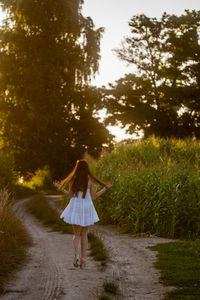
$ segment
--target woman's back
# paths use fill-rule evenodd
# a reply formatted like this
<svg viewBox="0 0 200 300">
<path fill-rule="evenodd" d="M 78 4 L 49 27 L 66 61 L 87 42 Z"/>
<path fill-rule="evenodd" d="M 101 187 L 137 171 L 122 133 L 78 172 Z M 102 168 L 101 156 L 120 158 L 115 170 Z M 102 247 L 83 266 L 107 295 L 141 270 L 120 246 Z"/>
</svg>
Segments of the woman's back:
<svg viewBox="0 0 200 300">
<path fill-rule="evenodd" d="M 80 190 L 75 194 L 74 195 L 72 191 L 71 196 L 70 198 L 85 199 L 90 199 L 91 201 L 90 189 L 91 185 L 91 181 L 89 179 L 88 182 L 87 188 L 85 193 L 83 192 L 85 191 Z M 85 194 L 85 198 L 84 195 L 84 193 Z"/>
<path fill-rule="evenodd" d="M 85 197 L 83 197 L 84 192 L 82 191 L 78 191 L 76 195 L 74 194 L 70 197 L 70 201 L 69 203 L 63 212 L 60 217 L 63 218 L 65 222 L 72 224 L 83 226 L 88 226 L 93 224 L 99 220 L 97 213 L 94 207 L 90 192 L 91 181 L 89 179 L 87 189 L 85 195 Z"/>
</svg>

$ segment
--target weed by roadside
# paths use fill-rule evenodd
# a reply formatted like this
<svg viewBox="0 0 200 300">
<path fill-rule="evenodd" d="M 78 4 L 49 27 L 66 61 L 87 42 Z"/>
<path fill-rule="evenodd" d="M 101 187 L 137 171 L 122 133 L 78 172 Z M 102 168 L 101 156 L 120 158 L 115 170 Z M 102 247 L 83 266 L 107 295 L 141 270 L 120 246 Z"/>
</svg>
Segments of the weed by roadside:
<svg viewBox="0 0 200 300">
<path fill-rule="evenodd" d="M 109 294 L 116 295 L 118 293 L 119 287 L 117 283 L 113 281 L 105 281 L 103 285 L 103 288 L 104 290 L 101 295 L 98 296 L 98 299 L 101 300 L 112 300 L 112 299 Z"/>
<path fill-rule="evenodd" d="M 105 291 L 113 294 L 117 294 L 118 290 L 118 284 L 117 284 L 113 281 L 106 281 L 105 283 L 104 281 L 103 287 Z"/>
<path fill-rule="evenodd" d="M 19 219 L 18 220 L 12 210 L 13 199 L 11 197 L 9 192 L 5 188 L 0 190 L 0 293 L 3 293 L 5 284 L 13 275 L 15 271 L 19 269 L 21 265 L 25 262 L 28 257 L 27 256 L 26 248 L 32 244 L 31 236 L 30 237 Z"/>
<path fill-rule="evenodd" d="M 72 226 L 63 221 L 59 216 L 58 212 L 49 205 L 47 198 L 42 195 L 35 195 L 29 202 L 27 208 L 28 212 L 29 212 L 35 215 L 44 225 L 49 226 L 52 230 L 53 231 L 60 231 L 63 233 L 73 233 Z M 100 236 L 89 231 L 88 236 L 88 240 L 90 244 L 90 247 L 91 255 L 96 261 L 100 261 L 102 266 L 106 266 L 107 261 L 108 259 L 108 255 L 103 243 L 103 242 Z"/>
<path fill-rule="evenodd" d="M 92 256 L 96 261 L 101 261 L 101 265 L 105 267 L 108 259 L 108 254 L 104 246 L 102 239 L 99 235 L 94 234 L 93 232 L 89 232 L 88 235 L 88 240 L 90 244 L 91 257 Z"/>
</svg>

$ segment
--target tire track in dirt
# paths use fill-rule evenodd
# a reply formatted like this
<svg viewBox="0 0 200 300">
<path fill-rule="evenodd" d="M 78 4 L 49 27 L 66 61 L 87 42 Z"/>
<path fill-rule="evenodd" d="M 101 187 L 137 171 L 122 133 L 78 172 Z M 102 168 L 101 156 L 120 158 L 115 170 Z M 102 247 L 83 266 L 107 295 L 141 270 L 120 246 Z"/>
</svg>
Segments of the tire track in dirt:
<svg viewBox="0 0 200 300">
<path fill-rule="evenodd" d="M 172 287 L 163 286 L 159 279 L 160 273 L 153 265 L 156 260 L 156 256 L 157 252 L 149 249 L 147 247 L 155 245 L 159 243 L 166 243 L 174 240 L 152 236 L 153 237 L 139 237 L 132 234 L 119 234 L 121 228 L 111 225 L 95 225 L 91 227 L 91 231 L 101 236 L 108 251 L 110 258 L 108 264 L 109 273 L 110 275 L 109 280 L 113 280 L 117 281 L 119 285 L 120 295 L 116 296 L 115 299 L 120 300 L 159 300 L 163 299 L 164 294 L 174 288 Z M 62 198 L 58 196 L 47 196 L 52 207 L 60 212 L 63 211 L 54 204 L 58 200 Z"/>
<path fill-rule="evenodd" d="M 160 273 L 153 265 L 156 260 L 156 256 L 157 252 L 149 249 L 146 247 L 155 245 L 159 243 L 165 243 L 173 240 L 156 237 L 138 237 L 131 234 L 123 234 L 119 235 L 120 228 L 110 225 L 95 225 L 93 229 L 100 233 L 104 241 L 106 247 L 109 251 L 110 255 L 110 263 L 114 273 L 113 277 L 119 279 L 122 298 L 120 299 L 143 300 L 159 300 L 163 299 L 164 294 L 174 287 L 167 287 L 162 285 L 159 279 Z"/>
<path fill-rule="evenodd" d="M 4 295 L 0 296 L 0 300 L 53 300 L 57 299 L 62 300 L 80 300 L 97 299 L 97 291 L 102 288 L 102 285 L 106 277 L 111 277 L 108 271 L 103 272 L 98 269 L 96 264 L 89 256 L 88 259 L 86 270 L 75 269 L 72 264 L 74 255 L 72 241 L 72 235 L 64 234 L 57 232 L 51 232 L 48 228 L 44 226 L 33 216 L 26 212 L 26 204 L 32 198 L 30 197 L 15 202 L 14 210 L 18 218 L 22 221 L 33 240 L 33 245 L 27 249 L 29 258 L 26 264 L 22 267 L 21 271 L 17 272 L 13 279 L 9 281 L 6 287 Z"/>
<path fill-rule="evenodd" d="M 152 266 L 156 259 L 156 252 L 150 250 L 145 247 L 154 245 L 167 242 L 171 240 L 154 237 L 136 237 L 130 234 L 118 235 L 119 228 L 115 226 L 108 226 L 96 225 L 91 227 L 91 231 L 96 232 L 101 235 L 108 250 L 110 258 L 108 265 L 105 271 L 100 271 L 97 267 L 96 263 L 88 256 L 87 268 L 84 270 L 77 269 L 72 266 L 73 257 L 74 255 L 72 241 L 72 235 L 64 234 L 56 232 L 50 232 L 48 228 L 44 226 L 33 216 L 26 212 L 26 204 L 32 197 L 28 198 L 22 199 L 15 203 L 14 209 L 17 216 L 24 224 L 27 230 L 33 239 L 33 245 L 28 250 L 29 260 L 10 282 L 6 286 L 5 294 L 0 297 L 1 300 L 86 300 L 94 300 L 98 299 L 98 293 L 102 289 L 102 285 L 105 280 L 115 280 L 119 283 L 120 295 L 112 296 L 112 300 L 161 300 L 166 292 L 172 288 L 164 287 L 159 281 L 160 272 Z M 56 208 L 55 202 L 62 196 L 46 196 L 53 207 Z M 62 211 L 57 208 L 59 212 Z"/>
</svg>

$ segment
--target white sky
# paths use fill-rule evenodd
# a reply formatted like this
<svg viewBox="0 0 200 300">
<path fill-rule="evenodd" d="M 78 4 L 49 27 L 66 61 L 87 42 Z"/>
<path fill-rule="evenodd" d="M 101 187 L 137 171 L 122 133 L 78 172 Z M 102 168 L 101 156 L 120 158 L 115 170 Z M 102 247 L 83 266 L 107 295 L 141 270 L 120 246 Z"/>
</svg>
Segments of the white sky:
<svg viewBox="0 0 200 300">
<path fill-rule="evenodd" d="M 126 73 L 133 71 L 133 67 L 127 66 L 125 62 L 120 61 L 112 50 L 119 47 L 123 37 L 129 35 L 130 32 L 128 23 L 132 16 L 134 15 L 143 13 L 150 17 L 155 17 L 159 18 L 165 11 L 170 14 L 174 14 L 179 15 L 183 13 L 185 9 L 191 9 L 200 10 L 200 0 L 168 0 L 166 1 L 158 0 L 90 0 L 85 0 L 82 11 L 84 16 L 90 16 L 93 20 L 96 27 L 104 27 L 105 29 L 101 43 L 101 57 L 99 73 L 91 83 L 98 86 L 106 85 L 107 86 L 109 82 L 113 82 L 121 77 Z M 108 129 L 116 136 L 116 140 L 118 141 L 124 138 L 130 137 L 130 135 L 125 135 L 124 131 L 115 126 L 113 127 L 109 126 Z M 2 18 L 2 16 L 0 12 L 0 22 Z"/>
</svg>

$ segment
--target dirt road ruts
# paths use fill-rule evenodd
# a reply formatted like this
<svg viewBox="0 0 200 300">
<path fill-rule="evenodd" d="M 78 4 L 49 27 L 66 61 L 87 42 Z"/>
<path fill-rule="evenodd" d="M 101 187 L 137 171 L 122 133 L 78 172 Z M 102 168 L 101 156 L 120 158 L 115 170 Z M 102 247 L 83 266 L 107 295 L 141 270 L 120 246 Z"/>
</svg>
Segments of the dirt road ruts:
<svg viewBox="0 0 200 300">
<path fill-rule="evenodd" d="M 156 253 L 145 247 L 160 243 L 164 243 L 171 240 L 154 237 L 139 237 L 129 234 L 118 235 L 119 228 L 110 225 L 108 226 L 96 225 L 92 226 L 90 230 L 94 231 L 101 235 L 108 250 L 110 258 L 107 268 L 103 271 L 98 268 L 97 263 L 93 261 L 89 255 L 86 270 L 75 269 L 72 264 L 74 253 L 72 242 L 72 235 L 64 234 L 57 232 L 52 232 L 33 216 L 26 212 L 26 204 L 32 198 L 30 197 L 17 201 L 14 207 L 16 214 L 24 224 L 33 239 L 33 245 L 28 250 L 30 259 L 16 275 L 6 286 L 5 294 L 0 297 L 0 300 L 87 300 L 98 299 L 98 294 L 102 289 L 103 282 L 106 280 L 115 280 L 119 283 L 120 293 L 116 296 L 112 296 L 112 300 L 161 300 L 166 292 L 171 288 L 163 286 L 159 281 L 159 272 L 154 268 L 153 263 L 156 259 Z M 55 202 L 62 196 L 46 196 L 53 207 L 56 208 Z M 59 212 L 63 211 L 57 208 Z"/>
<path fill-rule="evenodd" d="M 111 278 L 118 279 L 121 295 L 118 299 L 145 300 L 161 300 L 166 292 L 172 289 L 174 287 L 167 287 L 162 285 L 159 281 L 160 273 L 154 266 L 154 262 L 156 261 L 156 252 L 149 249 L 146 247 L 155 245 L 159 243 L 165 243 L 173 240 L 156 237 L 139 237 L 132 234 L 119 234 L 120 228 L 116 226 L 108 225 L 109 226 L 99 225 L 93 225 L 91 230 L 101 235 L 104 241 L 105 245 L 109 252 L 110 260 L 108 264 L 108 267 L 112 274 Z M 61 213 L 62 210 L 57 208 L 54 202 L 60 198 L 48 197 L 50 204 Z"/>
<path fill-rule="evenodd" d="M 85 270 L 78 269 L 73 267 L 73 259 L 74 255 L 72 241 L 72 235 L 64 234 L 57 232 L 50 232 L 48 228 L 44 226 L 33 216 L 26 212 L 26 203 L 32 198 L 27 198 L 18 201 L 15 205 L 14 209 L 18 217 L 24 224 L 33 239 L 33 245 L 28 250 L 30 258 L 29 260 L 10 282 L 6 286 L 5 294 L 0 297 L 1 300 L 51 300 L 55 299 L 64 300 L 79 300 L 97 299 L 97 290 L 101 288 L 103 283 L 107 277 L 111 277 L 108 270 L 103 272 L 99 270 L 96 263 L 88 256 L 87 266 Z"/>
</svg>

